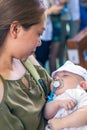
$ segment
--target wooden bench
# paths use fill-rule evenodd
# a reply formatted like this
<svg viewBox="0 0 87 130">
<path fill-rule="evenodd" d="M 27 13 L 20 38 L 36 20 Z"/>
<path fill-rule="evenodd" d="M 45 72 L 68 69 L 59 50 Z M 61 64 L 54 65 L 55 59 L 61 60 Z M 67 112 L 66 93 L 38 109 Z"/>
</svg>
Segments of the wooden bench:
<svg viewBox="0 0 87 130">
<path fill-rule="evenodd" d="M 74 38 L 67 40 L 67 55 L 68 59 L 72 61 L 73 63 L 78 64 L 86 68 L 87 70 L 87 28 L 85 28 L 85 29 L 78 33 Z"/>
</svg>

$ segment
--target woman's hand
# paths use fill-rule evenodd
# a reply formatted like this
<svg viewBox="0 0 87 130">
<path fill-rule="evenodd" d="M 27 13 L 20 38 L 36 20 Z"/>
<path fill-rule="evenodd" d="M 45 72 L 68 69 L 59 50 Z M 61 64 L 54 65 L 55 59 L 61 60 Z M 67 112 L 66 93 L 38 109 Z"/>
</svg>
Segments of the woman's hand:
<svg viewBox="0 0 87 130">
<path fill-rule="evenodd" d="M 63 123 L 62 125 L 63 121 L 62 123 L 62 118 L 53 118 L 49 120 L 48 123 L 51 129 L 52 130 L 62 130 L 63 128 L 62 129 Z"/>
<path fill-rule="evenodd" d="M 48 124 L 52 130 L 61 130 L 65 128 L 66 128 L 81 127 L 85 125 L 87 125 L 87 107 L 85 107 L 87 106 L 83 107 L 68 115 L 60 118 L 51 118 L 48 122 Z"/>
</svg>

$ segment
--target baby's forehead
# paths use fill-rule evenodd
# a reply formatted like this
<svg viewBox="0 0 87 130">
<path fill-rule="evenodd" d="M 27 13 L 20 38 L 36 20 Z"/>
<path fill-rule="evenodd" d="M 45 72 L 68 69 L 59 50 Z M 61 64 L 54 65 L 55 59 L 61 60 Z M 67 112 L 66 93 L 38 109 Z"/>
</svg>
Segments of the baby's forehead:
<svg viewBox="0 0 87 130">
<path fill-rule="evenodd" d="M 62 71 L 58 71 L 54 74 L 56 75 L 63 74 L 70 74 L 72 72 L 69 72 L 64 70 Z M 73 74 L 74 73 L 72 73 L 72 74 Z"/>
<path fill-rule="evenodd" d="M 81 78 L 81 76 L 71 72 L 67 71 L 58 71 L 54 74 L 53 78 L 59 78 L 57 77 L 61 78 L 65 76 L 75 78 L 77 79 L 84 80 L 82 76 Z"/>
<path fill-rule="evenodd" d="M 73 72 L 66 71 L 62 70 L 64 71 L 58 71 L 53 75 L 55 76 L 59 76 L 68 75 L 66 76 L 70 75 L 74 75 L 75 76 L 76 75 L 77 77 L 77 74 L 71 73 Z M 78 75 L 78 76 L 79 76 L 80 75 Z"/>
</svg>

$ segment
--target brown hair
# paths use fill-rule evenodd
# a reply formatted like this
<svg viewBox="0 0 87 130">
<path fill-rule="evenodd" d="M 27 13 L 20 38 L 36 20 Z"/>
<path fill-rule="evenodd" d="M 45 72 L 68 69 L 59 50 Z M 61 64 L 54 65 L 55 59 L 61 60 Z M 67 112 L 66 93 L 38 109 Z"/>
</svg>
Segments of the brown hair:
<svg viewBox="0 0 87 130">
<path fill-rule="evenodd" d="M 3 43 L 4 40 L 9 30 L 10 26 L 13 21 L 19 21 L 22 26 L 26 28 L 27 28 L 32 25 L 39 23 L 41 19 L 41 17 L 45 10 L 45 6 L 44 5 L 43 0 L 0 0 L 0 44 Z"/>
</svg>

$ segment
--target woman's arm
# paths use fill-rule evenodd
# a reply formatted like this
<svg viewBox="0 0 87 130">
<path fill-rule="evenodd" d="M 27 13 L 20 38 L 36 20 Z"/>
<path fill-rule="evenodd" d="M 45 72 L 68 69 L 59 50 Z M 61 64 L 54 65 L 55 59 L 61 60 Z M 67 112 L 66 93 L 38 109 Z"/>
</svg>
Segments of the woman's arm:
<svg viewBox="0 0 87 130">
<path fill-rule="evenodd" d="M 21 130 L 19 129 L 24 130 L 24 127 L 21 121 L 16 115 L 12 114 L 9 108 L 3 101 L 4 95 L 5 97 L 4 92 L 4 87 L 2 82 L 0 79 L 0 130 Z"/>
<path fill-rule="evenodd" d="M 79 127 L 87 124 L 87 107 L 83 107 L 85 108 L 81 108 L 69 115 L 62 118 L 54 118 L 48 121 L 49 125 L 51 126 L 53 130 L 59 130 L 65 128 Z"/>
</svg>

